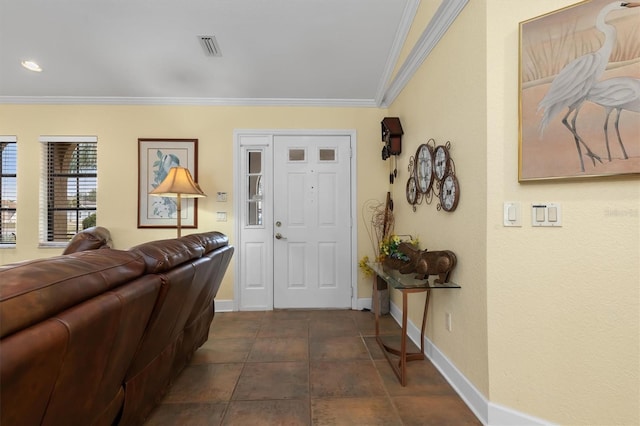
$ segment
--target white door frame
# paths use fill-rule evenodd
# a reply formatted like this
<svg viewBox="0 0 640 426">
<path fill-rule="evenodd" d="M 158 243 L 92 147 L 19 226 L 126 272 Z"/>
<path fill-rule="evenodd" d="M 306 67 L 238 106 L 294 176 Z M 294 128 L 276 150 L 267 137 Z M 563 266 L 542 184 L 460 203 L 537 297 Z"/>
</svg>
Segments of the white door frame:
<svg viewBox="0 0 640 426">
<path fill-rule="evenodd" d="M 357 278 L 358 267 L 357 226 L 356 214 L 357 210 L 357 178 L 356 131 L 352 129 L 235 129 L 234 133 L 233 164 L 234 169 L 233 178 L 233 204 L 235 221 L 234 226 L 234 244 L 238 249 L 235 256 L 234 267 L 234 292 L 233 309 L 237 312 L 240 308 L 241 283 L 243 279 L 242 274 L 242 218 L 237 217 L 242 210 L 241 190 L 240 185 L 243 178 L 241 174 L 242 167 L 240 162 L 244 160 L 241 155 L 241 146 L 240 141 L 243 136 L 267 136 L 272 144 L 274 136 L 285 135 L 302 135 L 306 136 L 323 135 L 350 135 L 351 148 L 350 163 L 351 196 L 350 209 L 351 233 L 351 303 L 352 309 L 358 309 Z M 269 298 L 265 304 L 265 310 L 273 310 L 273 277 L 271 277 L 271 288 L 268 292 Z M 273 223 L 266 223 L 271 237 L 269 243 L 273 247 Z M 273 178 L 272 164 L 268 164 L 269 170 L 269 186 Z M 273 265 L 273 252 L 271 248 L 269 262 Z M 267 208 L 273 210 L 273 203 L 269 201 Z M 270 190 L 269 195 L 272 199 L 273 195 Z M 267 157 L 271 159 L 271 151 Z M 269 150 L 273 149 L 271 144 Z M 271 213 L 269 217 L 273 217 Z"/>
</svg>

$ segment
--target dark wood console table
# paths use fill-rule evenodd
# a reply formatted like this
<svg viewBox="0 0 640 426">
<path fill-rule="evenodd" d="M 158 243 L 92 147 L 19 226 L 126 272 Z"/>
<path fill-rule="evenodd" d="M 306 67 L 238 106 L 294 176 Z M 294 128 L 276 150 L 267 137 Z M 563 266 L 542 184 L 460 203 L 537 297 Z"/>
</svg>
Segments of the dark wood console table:
<svg viewBox="0 0 640 426">
<path fill-rule="evenodd" d="M 406 386 L 406 362 L 414 360 L 421 360 L 425 358 L 424 351 L 424 336 L 431 290 L 436 289 L 451 289 L 460 288 L 460 286 L 452 282 L 442 284 L 433 282 L 426 280 L 418 280 L 414 278 L 414 274 L 401 274 L 397 270 L 384 268 L 381 263 L 370 263 L 369 265 L 374 272 L 373 281 L 373 302 L 375 317 L 375 332 L 376 340 L 382 349 L 385 356 L 399 380 L 402 386 Z M 399 349 L 391 347 L 384 343 L 379 333 L 379 307 L 377 286 L 378 278 L 382 279 L 388 285 L 402 293 L 402 326 L 401 345 Z M 407 294 L 419 292 L 426 292 L 420 338 L 420 352 L 407 352 Z M 399 356 L 399 361 L 392 360 L 389 353 Z"/>
</svg>

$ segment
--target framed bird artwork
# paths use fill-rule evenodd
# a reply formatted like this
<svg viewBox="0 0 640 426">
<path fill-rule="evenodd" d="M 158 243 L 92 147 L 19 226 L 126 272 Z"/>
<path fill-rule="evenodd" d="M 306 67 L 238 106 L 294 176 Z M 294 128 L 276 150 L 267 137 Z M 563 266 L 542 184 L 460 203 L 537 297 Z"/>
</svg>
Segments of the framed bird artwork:
<svg viewBox="0 0 640 426">
<path fill-rule="evenodd" d="M 591 0 L 537 17 L 520 23 L 519 104 L 519 181 L 600 176 L 640 173 L 640 36 L 640 2 L 601 0 Z"/>
<path fill-rule="evenodd" d="M 197 198 L 192 198 L 185 193 L 181 194 L 185 199 L 183 204 L 179 198 L 171 196 L 153 196 L 152 192 L 161 185 L 170 174 L 171 169 L 175 167 L 185 168 L 189 171 L 191 178 L 197 182 L 198 139 L 157 139 L 138 138 L 138 228 L 197 228 Z M 179 226 L 177 222 L 178 214 L 180 217 Z"/>
</svg>

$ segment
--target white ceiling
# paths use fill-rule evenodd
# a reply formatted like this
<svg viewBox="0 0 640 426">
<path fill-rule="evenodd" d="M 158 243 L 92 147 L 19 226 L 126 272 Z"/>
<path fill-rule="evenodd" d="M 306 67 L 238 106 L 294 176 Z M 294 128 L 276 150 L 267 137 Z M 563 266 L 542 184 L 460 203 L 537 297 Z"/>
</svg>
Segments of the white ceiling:
<svg viewBox="0 0 640 426">
<path fill-rule="evenodd" d="M 390 77 L 420 0 L 0 0 L 0 103 L 25 102 L 118 103 L 300 104 L 380 106 L 390 83 Z M 215 36 L 222 52 L 222 57 L 206 57 L 197 38 L 202 35 Z M 22 68 L 20 62 L 26 59 L 35 60 L 44 69 L 40 74 Z"/>
</svg>

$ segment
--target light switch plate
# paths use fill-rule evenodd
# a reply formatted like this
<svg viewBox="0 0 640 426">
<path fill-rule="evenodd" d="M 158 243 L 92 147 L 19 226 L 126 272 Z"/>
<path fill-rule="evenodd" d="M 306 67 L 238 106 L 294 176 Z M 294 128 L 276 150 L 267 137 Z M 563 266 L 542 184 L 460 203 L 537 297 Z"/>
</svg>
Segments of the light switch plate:
<svg viewBox="0 0 640 426">
<path fill-rule="evenodd" d="M 504 202 L 503 217 L 503 225 L 506 227 L 522 227 L 522 211 L 520 202 Z"/>
<path fill-rule="evenodd" d="M 562 227 L 562 211 L 560 203 L 552 203 L 549 202 L 545 203 L 532 203 L 532 227 Z"/>
<path fill-rule="evenodd" d="M 226 222 L 227 220 L 227 212 L 217 212 L 216 220 L 219 222 Z"/>
</svg>

